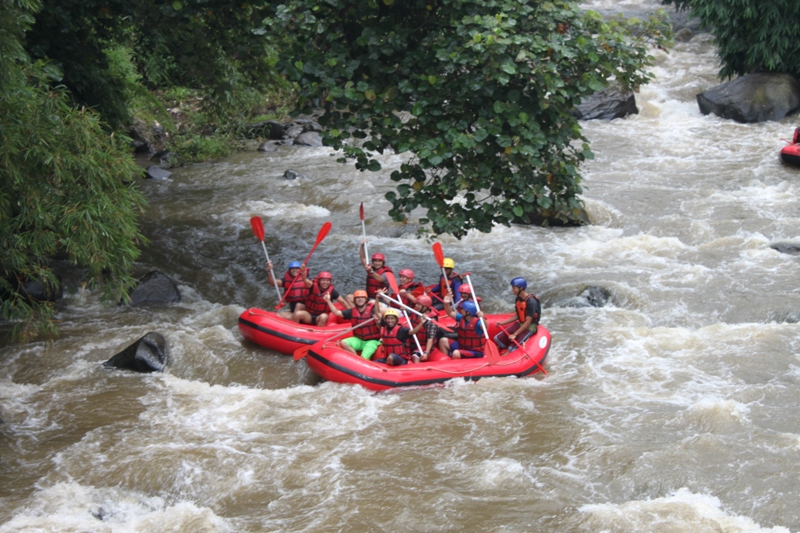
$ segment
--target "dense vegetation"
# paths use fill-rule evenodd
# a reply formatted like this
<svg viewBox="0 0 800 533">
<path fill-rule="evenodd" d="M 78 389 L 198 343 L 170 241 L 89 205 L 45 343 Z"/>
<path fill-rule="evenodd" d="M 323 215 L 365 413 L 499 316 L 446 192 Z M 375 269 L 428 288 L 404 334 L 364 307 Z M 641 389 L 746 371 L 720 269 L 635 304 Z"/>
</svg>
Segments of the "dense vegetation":
<svg viewBox="0 0 800 533">
<path fill-rule="evenodd" d="M 28 289 L 33 282 L 52 290 L 57 283 L 51 261 L 58 256 L 85 270 L 87 284 L 100 286 L 109 300 L 123 300 L 134 282 L 129 272 L 144 239 L 137 229 L 137 217 L 146 204 L 135 186 L 138 176 L 125 133 L 133 115 L 163 120 L 168 130 L 175 127 L 165 109 L 171 100 L 191 94 L 203 131 L 232 136 L 273 95 L 289 88 L 297 91 L 300 109 L 324 109 L 329 141 L 362 169 L 378 169 L 373 153 L 391 149 L 410 153 L 410 160 L 393 175 L 399 186 L 390 196 L 393 217 L 402 221 L 417 207 L 426 208 L 431 230 L 462 236 L 470 227 L 489 232 L 494 223 L 507 223 L 529 214 L 570 222 L 580 205 L 580 163 L 592 155 L 575 119 L 568 114 L 582 97 L 604 87 L 611 77 L 632 88 L 646 81 L 647 50 L 644 37 L 631 37 L 622 23 L 608 23 L 566 1 L 457 0 L 303 0 L 230 2 L 226 0 L 0 0 L 0 299 L 0 316 L 17 324 L 17 334 L 25 340 L 53 332 L 53 304 L 36 299 Z M 172 137 L 185 153 L 198 149 L 184 138 Z"/>
<path fill-rule="evenodd" d="M 123 298 L 134 282 L 129 273 L 129 268 L 138 255 L 142 238 L 136 227 L 137 214 L 144 204 L 143 198 L 130 184 L 137 173 L 124 140 L 103 129 L 99 114 L 71 106 L 70 94 L 61 87 L 51 87 L 49 81 L 58 76 L 57 70 L 29 60 L 21 46 L 25 31 L 33 21 L 34 2 L 22 0 L 17 2 L 4 2 L 0 11 L 0 164 L 0 309 L 3 319 L 17 321 L 17 333 L 23 340 L 54 333 L 52 318 L 54 310 L 50 302 L 37 300 L 29 294 L 27 282 L 36 281 L 52 292 L 59 283 L 49 265 L 51 257 L 59 253 L 87 270 L 87 283 L 102 282 L 107 297 L 116 300 Z"/>
<path fill-rule="evenodd" d="M 721 65 L 719 76 L 723 79 L 760 71 L 788 73 L 800 78 L 800 2 L 792 0 L 663 0 L 664 5 L 674 4 L 680 9 L 688 9 L 691 14 L 699 19 L 714 36 Z"/>
<path fill-rule="evenodd" d="M 327 127 L 329 144 L 344 151 L 362 169 L 380 169 L 372 154 L 390 149 L 412 154 L 410 160 L 391 175 L 399 184 L 396 192 L 388 193 L 394 219 L 402 222 L 417 207 L 425 208 L 432 231 L 461 237 L 472 228 L 488 233 L 495 223 L 507 224 L 532 214 L 554 223 L 577 223 L 581 209 L 579 164 L 593 156 L 576 120 L 570 113 L 584 97 L 606 87 L 612 77 L 630 89 L 647 82 L 648 48 L 645 35 L 655 35 L 656 42 L 664 34 L 651 31 L 634 40 L 621 24 L 608 23 L 593 12 L 582 13 L 573 1 L 523 2 L 516 0 L 408 0 L 404 2 L 363 0 L 297 0 L 280 7 L 273 24 L 286 33 L 308 36 L 292 42 L 291 52 L 280 59 L 285 73 L 300 87 L 301 103 L 306 109 L 325 108 L 321 123 Z"/>
</svg>

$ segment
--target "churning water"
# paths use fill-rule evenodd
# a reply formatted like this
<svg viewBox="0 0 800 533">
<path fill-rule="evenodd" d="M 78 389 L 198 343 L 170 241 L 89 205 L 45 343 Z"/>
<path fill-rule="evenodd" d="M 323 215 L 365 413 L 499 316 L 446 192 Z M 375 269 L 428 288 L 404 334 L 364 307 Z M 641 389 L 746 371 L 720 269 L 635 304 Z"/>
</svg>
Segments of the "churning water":
<svg viewBox="0 0 800 533">
<path fill-rule="evenodd" d="M 395 269 L 409 267 L 430 284 L 438 273 L 429 242 L 389 220 L 384 193 L 392 187 L 387 175 L 402 157 L 386 156 L 381 174 L 364 174 L 337 164 L 326 149 L 284 147 L 274 154 L 242 153 L 219 163 L 177 168 L 169 181 L 143 183 L 151 204 L 143 228 L 153 242 L 140 259 L 141 271 L 159 269 L 179 281 L 183 302 L 165 307 L 104 308 L 90 291 L 71 293 L 60 310 L 62 337 L 51 344 L 5 345 L 0 363 L 0 531 L 118 532 L 401 531 L 800 531 L 800 390 L 798 258 L 772 249 L 773 243 L 800 242 L 800 170 L 781 166 L 777 154 L 795 121 L 746 125 L 699 114 L 694 95 L 716 83 L 717 62 L 709 36 L 700 35 L 657 57 L 656 80 L 636 95 L 641 114 L 621 120 L 583 123 L 597 158 L 585 166 L 585 201 L 594 224 L 584 228 L 548 229 L 517 226 L 441 242 L 459 271 L 470 271 L 488 312 L 511 310 L 510 277 L 524 275 L 544 303 L 543 322 L 554 334 L 545 377 L 454 382 L 445 387 L 374 394 L 357 387 L 319 382 L 304 364 L 244 342 L 237 330 L 237 317 L 246 307 L 275 305 L 275 288 L 267 286 L 262 248 L 250 231 L 249 216 L 263 216 L 270 258 L 278 265 L 305 258 L 323 222 L 331 220 L 334 228 L 311 259 L 311 268 L 331 270 L 337 287 L 351 292 L 364 280 L 357 253 L 362 234 L 357 206 L 364 201 L 370 250 L 384 252 Z M 163 333 L 171 346 L 173 364 L 165 374 L 143 375 L 102 369 L 101 363 L 150 330 Z M 586 7 L 652 6 L 654 1 L 633 2 L 586 1 Z M 290 182 L 281 176 L 289 168 L 306 176 Z"/>
</svg>

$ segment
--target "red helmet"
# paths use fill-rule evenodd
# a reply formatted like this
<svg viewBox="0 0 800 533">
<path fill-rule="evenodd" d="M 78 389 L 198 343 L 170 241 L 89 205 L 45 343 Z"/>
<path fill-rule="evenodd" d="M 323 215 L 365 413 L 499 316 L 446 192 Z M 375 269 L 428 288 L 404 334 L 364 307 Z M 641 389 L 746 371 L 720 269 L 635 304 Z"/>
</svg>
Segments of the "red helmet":
<svg viewBox="0 0 800 533">
<path fill-rule="evenodd" d="M 353 297 L 356 298 L 361 297 L 365 298 L 368 298 L 368 295 L 366 291 L 364 290 L 357 290 L 353 293 Z"/>
<path fill-rule="evenodd" d="M 415 276 L 415 273 L 410 269 L 403 269 L 399 271 L 399 275 L 402 276 L 406 277 L 413 280 Z"/>
<path fill-rule="evenodd" d="M 432 301 L 431 297 L 425 294 L 423 294 L 416 298 L 417 303 L 429 308 L 433 307 L 432 306 Z"/>
<path fill-rule="evenodd" d="M 381 253 L 376 253 L 372 255 L 371 260 L 374 261 L 378 260 L 379 261 L 384 261 L 385 263 L 385 255 Z"/>
<path fill-rule="evenodd" d="M 327 271 L 323 271 L 318 274 L 317 279 L 328 279 L 332 281 L 332 276 L 330 272 Z"/>
<path fill-rule="evenodd" d="M 471 294 L 470 286 L 466 284 L 463 284 L 459 286 L 458 292 L 462 294 Z"/>
</svg>

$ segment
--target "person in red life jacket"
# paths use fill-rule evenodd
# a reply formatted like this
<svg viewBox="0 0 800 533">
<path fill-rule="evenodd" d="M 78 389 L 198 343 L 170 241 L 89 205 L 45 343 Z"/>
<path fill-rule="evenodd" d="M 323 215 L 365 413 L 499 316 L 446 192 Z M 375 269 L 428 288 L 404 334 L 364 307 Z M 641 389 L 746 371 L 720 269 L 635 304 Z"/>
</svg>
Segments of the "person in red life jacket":
<svg viewBox="0 0 800 533">
<path fill-rule="evenodd" d="M 411 314 L 410 319 L 413 327 L 412 332 L 416 333 L 420 345 L 424 347 L 424 351 L 419 355 L 412 353 L 412 362 L 419 362 L 427 361 L 432 350 L 438 341 L 440 329 L 436 322 L 438 314 L 432 307 L 432 298 L 425 293 L 416 298 L 416 310 L 430 319 L 428 321 L 416 314 Z"/>
<path fill-rule="evenodd" d="M 354 330 L 353 336 L 337 341 L 340 347 L 354 354 L 360 354 L 365 359 L 369 360 L 373 355 L 380 345 L 381 334 L 379 324 L 374 318 L 374 300 L 369 300 L 365 290 L 357 290 L 353 293 L 354 301 L 354 308 L 342 310 L 336 308 L 330 300 L 330 295 L 325 295 L 331 313 L 341 318 L 350 320 L 352 327 L 365 322 L 369 322 Z"/>
<path fill-rule="evenodd" d="M 399 325 L 400 314 L 398 310 L 393 308 L 388 308 L 383 313 L 383 319 L 381 322 L 381 342 L 384 358 L 378 359 L 373 359 L 373 361 L 383 363 L 392 366 L 399 366 L 407 364 L 411 359 L 411 353 L 409 349 L 409 340 L 411 337 L 411 328 Z M 379 320 L 381 316 L 379 309 L 381 305 L 376 305 L 375 319 Z"/>
<path fill-rule="evenodd" d="M 297 310 L 302 310 L 308 293 L 308 290 L 299 275 L 301 263 L 297 261 L 290 262 L 287 269 L 282 279 L 275 279 L 273 271 L 273 265 L 271 261 L 266 262 L 268 273 L 268 281 L 270 285 L 275 285 L 284 288 L 285 300 L 289 305 L 289 311 L 278 311 L 279 316 L 288 319 L 292 319 L 293 313 Z"/>
<path fill-rule="evenodd" d="M 451 300 L 448 295 L 445 299 L 445 310 L 448 315 L 456 320 L 457 339 L 455 340 L 444 337 L 440 339 L 439 344 L 440 350 L 454 359 L 467 358 L 484 358 L 484 348 L 486 340 L 480 318 L 483 317 L 483 313 L 478 311 L 474 302 L 464 302 L 462 306 L 462 313 L 456 313 L 451 304 Z"/>
<path fill-rule="evenodd" d="M 442 266 L 447 277 L 446 282 L 444 275 L 440 274 L 439 279 L 439 284 L 433 287 L 430 291 L 438 301 L 434 301 L 434 307 L 438 310 L 444 309 L 444 299 L 447 294 L 450 294 L 451 300 L 456 303 L 460 300 L 460 294 L 458 291 L 462 283 L 462 279 L 460 275 L 454 271 L 454 260 L 450 258 L 444 258 L 442 262 Z M 449 282 L 449 293 L 448 290 L 448 280 Z"/>
<path fill-rule="evenodd" d="M 538 327 L 541 311 L 541 305 L 539 299 L 534 295 L 527 292 L 527 280 L 522 277 L 516 277 L 510 281 L 512 293 L 516 296 L 515 305 L 515 316 L 497 323 L 501 326 L 512 325 L 499 332 L 495 337 L 496 344 L 502 349 L 508 348 L 509 353 L 519 348 L 513 341 L 522 344 L 538 331 Z"/>
<path fill-rule="evenodd" d="M 458 292 L 460 295 L 460 300 L 456 303 L 454 307 L 457 313 L 461 313 L 461 307 L 464 302 L 469 301 L 474 301 L 472 297 L 472 293 L 469 284 L 464 283 L 459 286 Z M 478 298 L 478 303 L 480 304 L 482 300 L 481 298 Z"/>
<path fill-rule="evenodd" d="M 371 264 L 367 262 L 365 250 L 366 241 L 363 241 L 360 248 L 360 256 L 362 264 L 367 272 L 366 289 L 368 296 L 371 300 L 375 298 L 378 290 L 389 287 L 388 281 L 385 276 L 386 272 L 393 272 L 393 270 L 385 264 L 385 256 L 381 253 L 374 253 L 371 258 Z"/>
<path fill-rule="evenodd" d="M 398 287 L 400 300 L 406 305 L 413 308 L 416 304 L 417 296 L 424 293 L 424 287 L 421 282 L 414 281 L 415 275 L 414 271 L 406 268 L 399 271 L 399 283 Z"/>
<path fill-rule="evenodd" d="M 301 265 L 300 271 L 301 277 L 305 285 L 309 290 L 305 303 L 305 309 L 295 311 L 292 320 L 296 322 L 320 326 L 326 326 L 329 315 L 329 305 L 325 298 L 326 293 L 330 300 L 338 301 L 346 308 L 350 307 L 344 297 L 342 297 L 332 284 L 332 276 L 330 272 L 324 271 L 320 272 L 316 278 L 312 280 L 307 277 L 307 266 Z"/>
</svg>

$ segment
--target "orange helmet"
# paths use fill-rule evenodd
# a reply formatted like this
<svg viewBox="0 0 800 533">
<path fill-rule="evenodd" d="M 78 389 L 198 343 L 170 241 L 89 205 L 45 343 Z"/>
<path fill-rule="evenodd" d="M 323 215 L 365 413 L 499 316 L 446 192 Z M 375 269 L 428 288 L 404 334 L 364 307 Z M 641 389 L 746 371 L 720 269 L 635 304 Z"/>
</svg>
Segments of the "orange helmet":
<svg viewBox="0 0 800 533">
<path fill-rule="evenodd" d="M 364 290 L 357 290 L 353 293 L 353 297 L 356 298 L 361 297 L 365 298 L 368 298 L 368 295 L 366 291 Z"/>
</svg>

